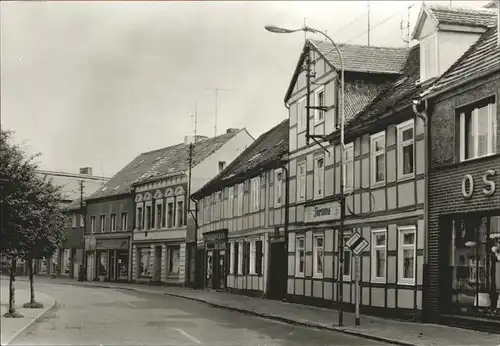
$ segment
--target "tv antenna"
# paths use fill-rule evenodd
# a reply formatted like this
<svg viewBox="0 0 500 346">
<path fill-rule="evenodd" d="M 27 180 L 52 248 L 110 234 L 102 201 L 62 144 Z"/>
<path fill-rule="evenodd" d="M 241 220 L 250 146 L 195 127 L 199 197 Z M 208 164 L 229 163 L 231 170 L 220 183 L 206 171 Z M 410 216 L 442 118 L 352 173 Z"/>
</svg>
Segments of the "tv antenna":
<svg viewBox="0 0 500 346">
<path fill-rule="evenodd" d="M 195 109 L 194 113 L 191 114 L 192 119 L 193 117 L 194 125 L 194 141 L 196 140 L 197 132 L 197 101 L 195 104 Z"/>
<path fill-rule="evenodd" d="M 410 9 L 415 5 L 414 4 L 408 5 L 407 12 L 407 18 L 406 23 L 402 17 L 400 25 L 401 34 L 401 38 L 409 47 L 410 43 Z"/>
</svg>

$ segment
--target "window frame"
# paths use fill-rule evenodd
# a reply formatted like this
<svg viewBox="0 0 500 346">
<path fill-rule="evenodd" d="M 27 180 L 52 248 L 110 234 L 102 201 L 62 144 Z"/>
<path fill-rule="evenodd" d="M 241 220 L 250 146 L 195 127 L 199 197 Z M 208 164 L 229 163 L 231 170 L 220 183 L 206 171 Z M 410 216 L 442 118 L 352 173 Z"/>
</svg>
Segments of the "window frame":
<svg viewBox="0 0 500 346">
<path fill-rule="evenodd" d="M 298 133 L 306 130 L 307 115 L 306 104 L 306 96 L 304 96 L 297 101 L 297 131 Z M 300 113 L 303 112 L 303 114 Z"/>
<path fill-rule="evenodd" d="M 420 77 L 420 81 L 422 82 L 438 76 L 439 74 L 439 61 L 438 48 L 439 48 L 437 31 L 436 33 L 430 35 L 420 40 L 421 54 L 420 72 L 421 71 Z M 427 60 L 426 51 L 427 48 L 433 46 L 428 44 L 432 39 L 434 42 L 433 52 L 433 56 L 434 60 L 429 63 Z M 432 62 L 434 70 L 434 75 L 431 76 L 428 72 L 428 66 Z"/>
<path fill-rule="evenodd" d="M 228 218 L 232 218 L 233 217 L 234 207 L 234 186 L 230 186 L 228 189 L 228 212 L 227 214 Z"/>
<path fill-rule="evenodd" d="M 416 151 L 415 128 L 415 124 L 414 119 L 411 119 L 397 125 L 396 126 L 397 135 L 396 133 L 397 143 L 397 172 L 398 180 L 403 180 L 415 177 L 416 163 Z M 412 172 L 410 173 L 404 174 L 404 147 L 412 144 L 412 149 L 413 153 L 412 158 L 413 158 L 412 167 Z M 410 128 L 412 129 L 412 136 L 411 140 L 403 141 L 403 132 Z"/>
<path fill-rule="evenodd" d="M 121 215 L 121 230 L 123 231 L 127 231 L 128 223 L 128 213 L 126 212 L 122 212 Z M 125 219 L 125 223 L 124 221 Z"/>
<path fill-rule="evenodd" d="M 91 234 L 95 234 L 96 228 L 96 218 L 95 216 L 91 216 L 90 221 L 91 225 L 90 225 L 91 227 L 90 228 Z"/>
<path fill-rule="evenodd" d="M 100 229 L 99 227 L 100 233 L 104 233 L 105 231 L 106 215 L 100 215 Z"/>
<path fill-rule="evenodd" d="M 237 194 L 237 216 L 243 216 L 244 212 L 244 183 L 240 183 L 239 185 L 238 183 Z"/>
<path fill-rule="evenodd" d="M 260 208 L 260 199 L 259 201 L 260 195 L 260 177 L 255 177 L 251 179 L 251 195 L 250 193 L 251 204 L 250 202 L 252 212 L 258 212 Z"/>
<path fill-rule="evenodd" d="M 371 229 L 371 262 L 372 266 L 371 271 L 371 282 L 380 283 L 385 283 L 387 278 L 387 228 L 380 228 L 376 229 Z M 383 248 L 384 252 L 384 261 L 385 265 L 384 272 L 385 275 L 382 277 L 378 277 L 376 274 L 377 265 L 376 256 L 377 250 Z M 384 236 L 384 246 L 377 246 L 375 240 L 377 235 L 381 234 L 385 235 Z"/>
<path fill-rule="evenodd" d="M 498 139 L 498 119 L 496 114 L 497 104 L 496 96 L 490 96 L 474 102 L 467 106 L 457 109 L 459 120 L 459 162 L 466 162 L 494 155 L 497 153 Z M 479 109 L 483 108 L 487 106 L 488 112 L 488 117 L 487 121 L 488 125 L 488 130 L 487 153 L 480 156 L 478 155 L 479 145 L 478 125 L 479 119 Z M 474 156 L 469 158 L 465 158 L 466 140 L 467 135 L 465 127 L 466 122 L 465 117 L 469 112 L 473 118 L 475 132 L 474 135 Z"/>
<path fill-rule="evenodd" d="M 313 180 L 314 192 L 314 199 L 320 199 L 324 197 L 325 181 L 325 156 L 323 155 L 318 155 L 314 157 L 314 176 Z M 319 185 L 317 181 L 320 173 L 321 173 L 321 184 L 322 182 L 321 194 L 317 193 L 318 191 L 317 186 Z M 318 161 L 319 161 L 322 160 L 323 164 L 322 168 L 318 169 Z"/>
<path fill-rule="evenodd" d="M 256 273 L 255 268 L 256 270 L 256 244 L 255 240 L 250 240 L 250 247 L 249 262 L 250 260 L 249 267 L 249 274 L 251 275 L 255 275 Z"/>
<path fill-rule="evenodd" d="M 322 233 L 313 234 L 313 278 L 318 278 L 322 279 L 324 275 L 325 257 L 325 235 Z M 322 266 L 323 266 L 321 271 L 322 272 L 318 271 L 318 262 L 317 264 L 318 256 L 318 250 L 321 248 L 317 246 L 317 239 L 321 239 L 323 240 L 323 244 L 321 247 L 322 255 L 321 253 L 322 262 Z"/>
<path fill-rule="evenodd" d="M 305 276 L 306 258 L 305 250 L 306 246 L 305 245 L 305 235 L 297 235 L 295 241 L 295 277 L 302 278 L 306 277 Z M 302 250 L 303 254 L 303 260 L 304 264 L 302 273 L 299 271 L 300 265 L 300 256 L 299 251 Z M 303 246 L 299 248 L 299 241 L 303 239 Z"/>
<path fill-rule="evenodd" d="M 344 145 L 344 158 L 345 166 L 343 171 L 344 177 L 344 191 L 352 191 L 354 188 L 354 142 L 351 142 Z M 350 175 L 352 179 L 352 183 L 351 186 L 347 185 L 348 181 L 347 168 L 350 163 L 351 167 L 351 173 Z M 347 158 L 347 152 L 350 151 L 352 159 L 348 161 Z"/>
<path fill-rule="evenodd" d="M 416 264 L 417 262 L 417 233 L 415 225 L 410 225 L 406 226 L 398 226 L 398 231 L 398 284 L 405 285 L 415 285 L 416 280 L 417 268 Z M 404 259 L 403 255 L 405 249 L 413 249 L 413 278 L 403 278 L 404 272 L 403 263 Z M 414 241 L 413 245 L 405 245 L 403 235 L 410 233 L 414 235 Z"/>
<path fill-rule="evenodd" d="M 307 172 L 307 160 L 303 160 L 299 162 L 297 162 L 296 175 L 297 173 L 297 201 L 305 201 L 306 197 Z M 300 167 L 304 166 L 303 174 L 300 174 Z M 301 191 L 303 188 L 303 196 L 301 196 Z"/>
<path fill-rule="evenodd" d="M 235 249 L 234 251 L 235 245 L 234 247 L 235 242 L 229 242 L 230 261 L 229 270 L 229 274 L 234 274 L 235 256 Z"/>
<path fill-rule="evenodd" d="M 111 214 L 110 217 L 110 231 L 112 232 L 116 232 L 116 214 Z"/>
<path fill-rule="evenodd" d="M 371 171 L 371 186 L 380 186 L 385 184 L 387 179 L 386 164 L 387 166 L 386 146 L 387 148 L 386 134 L 385 130 L 374 134 L 370 136 L 370 149 Z M 383 155 L 384 157 L 384 179 L 377 182 L 376 172 L 377 166 L 376 161 L 377 157 Z M 384 144 L 383 149 L 379 150 L 380 151 L 375 151 L 375 143 L 383 137 Z"/>
<path fill-rule="evenodd" d="M 242 241 L 238 241 L 238 263 L 238 270 L 237 275 L 243 275 L 243 271 L 244 249 L 244 242 Z"/>
<path fill-rule="evenodd" d="M 279 169 L 275 169 L 274 174 L 274 207 L 281 207 L 283 204 L 283 177 L 284 179 L 283 171 L 280 167 Z M 279 174 L 281 177 L 279 184 L 278 182 L 278 178 Z M 279 197 L 279 202 L 278 199 L 278 195 Z"/>
<path fill-rule="evenodd" d="M 319 107 L 320 105 L 319 100 L 319 96 L 322 92 L 323 96 L 323 105 L 321 106 L 325 106 L 325 89 L 323 85 L 320 85 L 314 92 L 314 106 Z M 314 124 L 317 125 L 323 123 L 324 123 L 325 117 L 325 112 L 322 111 L 318 109 L 314 109 Z M 323 114 L 321 115 L 323 115 L 322 119 L 319 118 L 319 115 Z"/>
</svg>

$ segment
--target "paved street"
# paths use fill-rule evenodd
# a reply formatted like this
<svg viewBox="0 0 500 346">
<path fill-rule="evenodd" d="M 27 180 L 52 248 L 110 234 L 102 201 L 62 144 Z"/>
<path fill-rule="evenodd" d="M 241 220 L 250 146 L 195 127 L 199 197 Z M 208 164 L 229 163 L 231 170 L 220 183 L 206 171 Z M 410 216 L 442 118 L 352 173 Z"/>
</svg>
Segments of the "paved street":
<svg viewBox="0 0 500 346">
<path fill-rule="evenodd" d="M 38 291 L 52 295 L 58 302 L 57 307 L 14 339 L 10 345 L 56 344 L 103 345 L 225 345 L 384 345 L 377 342 L 331 331 L 318 330 L 281 323 L 208 306 L 202 303 L 162 295 L 114 289 L 80 287 L 41 283 L 37 285 Z"/>
</svg>

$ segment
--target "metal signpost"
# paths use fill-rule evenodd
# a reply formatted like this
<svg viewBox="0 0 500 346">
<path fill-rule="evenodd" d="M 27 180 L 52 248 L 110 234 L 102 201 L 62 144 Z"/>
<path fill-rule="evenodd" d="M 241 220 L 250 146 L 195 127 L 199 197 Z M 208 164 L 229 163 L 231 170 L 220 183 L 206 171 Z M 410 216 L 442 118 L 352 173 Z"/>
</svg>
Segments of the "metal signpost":
<svg viewBox="0 0 500 346">
<path fill-rule="evenodd" d="M 354 232 L 351 236 L 346 242 L 346 245 L 351 251 L 355 257 L 355 325 L 358 326 L 360 325 L 360 315 L 359 311 L 360 301 L 360 284 L 359 286 L 360 278 L 360 264 L 359 257 L 364 249 L 370 244 L 359 232 Z"/>
</svg>

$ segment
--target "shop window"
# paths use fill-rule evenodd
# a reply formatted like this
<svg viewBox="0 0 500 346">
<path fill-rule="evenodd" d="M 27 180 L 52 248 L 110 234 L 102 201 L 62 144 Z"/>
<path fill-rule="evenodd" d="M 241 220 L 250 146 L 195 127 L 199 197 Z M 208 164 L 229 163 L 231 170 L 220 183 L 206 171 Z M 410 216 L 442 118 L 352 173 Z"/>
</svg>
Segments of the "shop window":
<svg viewBox="0 0 500 346">
<path fill-rule="evenodd" d="M 121 230 L 123 231 L 127 231 L 128 223 L 128 214 L 126 213 L 122 213 L 121 216 Z"/>
<path fill-rule="evenodd" d="M 371 136 L 371 154 L 372 176 L 372 185 L 377 185 L 385 182 L 385 131 L 381 132 Z"/>
<path fill-rule="evenodd" d="M 386 230 L 385 229 L 381 230 L 372 230 L 372 260 L 372 282 L 385 282 L 386 276 L 386 259 L 387 255 L 386 250 Z"/>
<path fill-rule="evenodd" d="M 305 268 L 305 237 L 303 236 L 297 236 L 296 239 L 296 256 L 295 254 L 296 260 L 296 277 L 302 277 L 304 276 Z"/>
<path fill-rule="evenodd" d="M 142 277 L 151 277 L 152 271 L 152 264 L 153 264 L 151 260 L 151 249 L 149 248 L 140 248 L 139 251 L 139 276 Z"/>
<path fill-rule="evenodd" d="M 498 298 L 500 293 L 500 216 L 482 217 L 469 216 L 463 219 L 453 220 L 452 224 L 450 256 L 451 282 L 451 310 L 455 312 L 483 316 L 491 316 L 500 317 L 500 302 Z"/>
<path fill-rule="evenodd" d="M 177 226 L 180 227 L 184 225 L 184 210 L 183 201 L 178 201 L 177 204 Z"/>
<path fill-rule="evenodd" d="M 343 241 L 343 257 L 344 261 L 343 268 L 343 281 L 351 282 L 352 278 L 352 254 L 350 249 L 346 246 L 345 245 L 347 241 L 350 237 L 350 235 L 345 235 Z"/>
<path fill-rule="evenodd" d="M 262 240 L 257 240 L 255 243 L 255 253 L 256 251 L 255 260 L 255 273 L 258 275 L 262 275 L 263 273 L 262 269 L 263 267 L 262 263 L 263 259 L 263 244 Z"/>
<path fill-rule="evenodd" d="M 168 256 L 169 254 L 168 261 L 169 259 L 168 265 L 169 271 L 169 275 L 173 275 L 178 276 L 180 271 L 180 247 L 169 247 L 168 250 Z"/>
<path fill-rule="evenodd" d="M 306 161 L 303 161 L 297 165 L 297 201 L 304 201 L 305 199 L 306 187 Z"/>
<path fill-rule="evenodd" d="M 344 150 L 345 169 L 344 170 L 344 190 L 347 191 L 352 190 L 354 187 L 354 142 L 353 144 L 352 142 L 345 145 Z"/>
<path fill-rule="evenodd" d="M 91 226 L 90 224 L 91 228 L 90 230 L 93 235 L 95 233 L 96 225 L 96 220 L 95 216 L 91 216 Z"/>
<path fill-rule="evenodd" d="M 282 204 L 282 196 L 283 174 L 281 169 L 277 169 L 275 172 L 274 192 L 275 196 L 275 207 L 280 207 Z"/>
<path fill-rule="evenodd" d="M 399 235 L 398 260 L 398 283 L 403 284 L 408 284 L 412 285 L 415 284 L 416 260 L 416 230 L 415 226 L 410 226 L 406 227 L 398 227 Z"/>
<path fill-rule="evenodd" d="M 319 199 L 317 198 L 322 198 L 324 195 L 324 157 L 316 157 L 315 159 L 314 170 L 314 198 Z"/>
<path fill-rule="evenodd" d="M 314 265 L 313 272 L 314 277 L 321 278 L 323 277 L 324 255 L 324 236 L 322 235 L 314 235 L 313 240 L 314 247 L 313 250 L 313 261 Z"/>
<path fill-rule="evenodd" d="M 105 215 L 101 215 L 100 218 L 100 231 L 101 233 L 105 231 L 105 219 L 106 221 Z"/>
<path fill-rule="evenodd" d="M 99 266 L 99 276 L 107 276 L 108 269 L 108 265 L 109 253 L 106 251 L 102 251 L 101 253 L 100 251 L 99 261 L 100 259 Z"/>
<path fill-rule="evenodd" d="M 463 161 L 478 158 L 496 153 L 497 141 L 497 108 L 495 98 L 492 97 L 474 104 L 458 110 L 459 117 L 460 139 L 460 161 Z"/>
<path fill-rule="evenodd" d="M 128 252 L 124 251 L 124 252 L 117 251 L 117 259 L 118 275 L 118 279 L 121 280 L 127 280 L 128 278 L 128 265 L 129 257 Z"/>
<path fill-rule="evenodd" d="M 116 231 L 116 214 L 111 214 L 110 218 L 111 226 L 111 231 Z"/>
<path fill-rule="evenodd" d="M 398 178 L 401 179 L 414 176 L 414 152 L 415 148 L 414 141 L 414 121 L 410 120 L 397 126 L 397 136 L 398 146 L 397 150 L 398 154 Z"/>
</svg>

